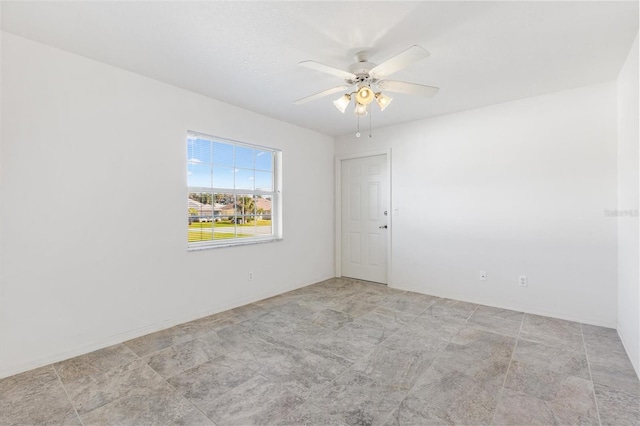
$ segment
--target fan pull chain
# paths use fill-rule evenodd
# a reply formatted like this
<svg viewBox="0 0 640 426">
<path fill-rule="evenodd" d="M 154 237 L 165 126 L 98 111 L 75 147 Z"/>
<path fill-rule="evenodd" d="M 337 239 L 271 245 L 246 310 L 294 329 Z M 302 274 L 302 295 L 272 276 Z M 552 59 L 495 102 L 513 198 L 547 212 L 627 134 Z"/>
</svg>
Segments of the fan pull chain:
<svg viewBox="0 0 640 426">
<path fill-rule="evenodd" d="M 361 135 L 360 130 L 360 118 L 358 115 L 357 120 L 357 128 L 356 137 L 358 137 L 358 139 Z"/>
<path fill-rule="evenodd" d="M 369 138 L 372 138 L 372 129 L 371 131 L 372 125 L 372 114 L 373 108 L 370 108 L 369 115 Z"/>
</svg>

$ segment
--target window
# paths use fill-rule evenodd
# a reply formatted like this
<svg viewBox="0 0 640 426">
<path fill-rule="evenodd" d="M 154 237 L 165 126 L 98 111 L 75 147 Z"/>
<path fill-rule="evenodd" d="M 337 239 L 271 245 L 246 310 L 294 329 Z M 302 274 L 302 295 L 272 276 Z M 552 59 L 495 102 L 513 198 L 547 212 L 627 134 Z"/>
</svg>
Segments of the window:
<svg viewBox="0 0 640 426">
<path fill-rule="evenodd" d="M 188 249 L 197 249 L 260 242 L 272 241 L 280 238 L 278 173 L 280 160 L 280 151 L 222 139 L 191 132 L 187 136 L 188 228 Z"/>
</svg>

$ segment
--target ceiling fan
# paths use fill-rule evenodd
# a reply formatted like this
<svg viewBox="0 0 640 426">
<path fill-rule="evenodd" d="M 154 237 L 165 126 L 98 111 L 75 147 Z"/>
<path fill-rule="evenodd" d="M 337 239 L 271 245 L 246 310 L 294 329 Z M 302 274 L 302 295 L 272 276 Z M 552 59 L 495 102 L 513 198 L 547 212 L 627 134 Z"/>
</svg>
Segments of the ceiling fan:
<svg viewBox="0 0 640 426">
<path fill-rule="evenodd" d="M 429 52 L 418 45 L 414 45 L 394 56 L 380 64 L 375 64 L 368 61 L 368 53 L 364 51 L 356 53 L 355 58 L 356 62 L 346 71 L 323 64 L 309 60 L 301 62 L 298 65 L 343 78 L 346 84 L 332 88 L 298 100 L 293 103 L 298 105 L 336 93 L 349 90 L 355 86 L 355 90 L 342 96 L 333 102 L 340 112 L 344 113 L 352 98 L 355 94 L 355 103 L 354 114 L 359 117 L 367 116 L 368 110 L 368 105 L 375 99 L 381 110 L 385 109 L 393 99 L 382 93 L 382 91 L 408 94 L 426 97 L 432 97 L 438 92 L 439 88 L 420 84 L 384 79 L 388 76 L 416 62 L 429 56 Z"/>
</svg>

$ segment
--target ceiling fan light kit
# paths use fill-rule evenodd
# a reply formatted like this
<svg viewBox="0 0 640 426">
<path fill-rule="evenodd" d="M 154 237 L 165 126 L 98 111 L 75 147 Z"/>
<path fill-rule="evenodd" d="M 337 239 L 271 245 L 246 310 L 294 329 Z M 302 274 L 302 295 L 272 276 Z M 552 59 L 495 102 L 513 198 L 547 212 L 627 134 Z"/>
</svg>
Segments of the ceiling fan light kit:
<svg viewBox="0 0 640 426">
<path fill-rule="evenodd" d="M 375 96 L 377 104 L 379 105 L 381 111 L 384 111 L 389 104 L 389 103 L 394 99 L 390 97 L 385 95 L 380 92 L 377 92 Z"/>
<path fill-rule="evenodd" d="M 367 115 L 368 111 L 367 110 L 367 106 L 363 104 L 359 103 L 356 103 L 356 105 L 354 109 L 354 114 L 359 117 L 363 117 Z"/>
<path fill-rule="evenodd" d="M 344 113 L 349 104 L 355 93 L 355 103 L 354 114 L 359 118 L 368 115 L 368 105 L 375 99 L 381 111 L 384 111 L 392 100 L 389 96 L 382 93 L 382 91 L 401 93 L 426 97 L 432 97 L 438 92 L 439 88 L 431 86 L 392 80 L 381 80 L 389 75 L 406 67 L 413 63 L 429 56 L 429 52 L 420 46 L 414 45 L 400 53 L 378 65 L 368 62 L 367 52 L 358 52 L 355 56 L 356 63 L 352 64 L 347 71 L 312 61 L 303 61 L 298 65 L 343 78 L 347 85 L 340 86 L 297 100 L 293 104 L 302 104 L 356 86 L 358 90 L 343 95 L 333 102 L 335 106 L 340 112 Z M 360 136 L 359 130 L 355 136 Z"/>
<path fill-rule="evenodd" d="M 356 96 L 356 102 L 363 105 L 367 105 L 373 101 L 374 97 L 374 96 L 373 92 L 369 86 L 363 86 L 358 89 Z"/>
<path fill-rule="evenodd" d="M 350 102 L 351 98 L 351 94 L 345 94 L 333 102 L 336 107 L 340 112 L 345 113 L 345 111 Z"/>
</svg>

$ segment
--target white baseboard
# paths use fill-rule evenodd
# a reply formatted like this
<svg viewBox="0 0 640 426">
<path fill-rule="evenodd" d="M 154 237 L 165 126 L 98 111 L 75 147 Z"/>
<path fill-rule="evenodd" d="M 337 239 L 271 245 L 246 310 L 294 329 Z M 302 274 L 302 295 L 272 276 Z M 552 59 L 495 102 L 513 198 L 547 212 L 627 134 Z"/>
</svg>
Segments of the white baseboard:
<svg viewBox="0 0 640 426">
<path fill-rule="evenodd" d="M 429 295 L 457 300 L 465 302 L 477 304 L 526 313 L 530 314 L 550 317 L 570 321 L 609 328 L 616 329 L 616 321 L 604 321 L 600 319 L 568 315 L 565 313 L 542 309 L 535 307 L 517 304 L 517 303 L 507 305 L 496 303 L 490 300 L 471 299 L 463 295 L 455 294 L 443 294 L 429 293 Z M 423 294 L 427 294 L 417 289 L 406 286 L 393 284 L 388 286 L 400 290 L 415 292 Z"/>
<path fill-rule="evenodd" d="M 8 377 L 41 367 L 66 360 L 133 339 L 152 333 L 173 327 L 177 325 L 222 312 L 265 299 L 314 284 L 318 282 L 333 278 L 333 274 L 324 277 L 320 277 L 316 279 L 300 283 L 293 286 L 277 292 L 271 292 L 258 296 L 240 300 L 227 305 L 213 308 L 211 310 L 173 318 L 114 335 L 101 340 L 50 355 L 35 358 L 7 368 L 0 368 L 0 379 Z"/>
</svg>

